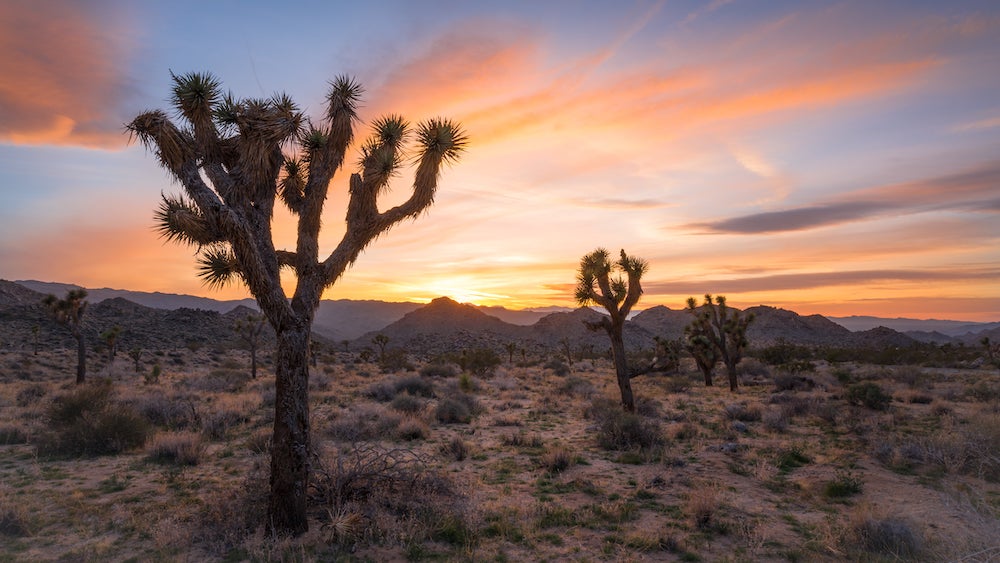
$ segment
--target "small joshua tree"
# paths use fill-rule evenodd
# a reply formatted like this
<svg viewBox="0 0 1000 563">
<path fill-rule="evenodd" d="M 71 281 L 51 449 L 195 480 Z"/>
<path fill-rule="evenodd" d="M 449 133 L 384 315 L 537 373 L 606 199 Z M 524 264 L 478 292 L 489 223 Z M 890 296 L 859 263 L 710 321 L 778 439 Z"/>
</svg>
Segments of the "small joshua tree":
<svg viewBox="0 0 1000 563">
<path fill-rule="evenodd" d="M 692 322 L 684 330 L 685 337 L 684 346 L 690 355 L 694 358 L 697 368 L 702 372 L 706 386 L 713 386 L 713 375 L 714 369 L 720 358 L 719 353 L 711 337 L 712 331 L 710 316 L 697 314 Z M 689 312 L 691 303 L 693 298 L 689 302 Z"/>
<path fill-rule="evenodd" d="M 635 403 L 630 381 L 635 375 L 629 372 L 623 338 L 624 324 L 630 311 L 642 295 L 640 280 L 648 268 L 647 262 L 639 258 L 629 256 L 621 249 L 619 261 L 611 263 L 607 249 L 599 248 L 582 258 L 577 276 L 576 299 L 583 306 L 598 304 L 608 311 L 610 317 L 604 317 L 596 323 L 586 323 L 589 330 L 605 329 L 611 341 L 612 356 L 616 371 L 623 409 L 628 412 L 635 412 Z M 618 270 L 622 274 L 612 278 L 612 270 Z"/>
<path fill-rule="evenodd" d="M 752 314 L 742 314 L 737 310 L 728 308 L 725 296 L 717 296 L 713 299 L 712 295 L 706 293 L 703 305 L 699 307 L 696 300 L 692 297 L 687 300 L 688 311 L 695 317 L 687 331 L 689 345 L 696 349 L 692 354 L 699 363 L 699 353 L 704 355 L 705 365 L 713 367 L 720 358 L 726 366 L 731 391 L 738 389 L 738 378 L 736 368 L 748 344 L 746 336 L 747 328 L 754 318 Z M 700 362 L 699 367 L 706 376 L 706 384 L 711 386 L 711 369 L 705 370 Z M 707 348 L 706 339 L 718 354 L 713 358 Z"/>
<path fill-rule="evenodd" d="M 42 301 L 56 322 L 68 328 L 77 342 L 78 361 L 76 375 L 76 384 L 83 384 L 86 379 L 86 340 L 82 330 L 83 317 L 88 304 L 85 300 L 87 293 L 83 288 L 68 291 L 66 298 L 60 299 L 50 293 Z"/>
<path fill-rule="evenodd" d="M 504 347 L 508 354 L 508 364 L 513 364 L 513 358 L 514 354 L 518 349 L 518 345 L 513 342 L 509 342 L 504 345 Z"/>
<path fill-rule="evenodd" d="M 144 350 L 140 347 L 133 347 L 128 353 L 129 357 L 134 361 L 134 370 L 136 374 L 140 373 L 141 369 L 141 360 Z"/>
<path fill-rule="evenodd" d="M 267 319 L 261 315 L 248 314 L 244 319 L 238 319 L 234 325 L 234 329 L 240 338 L 247 346 L 251 356 L 251 377 L 256 380 L 257 374 L 257 352 L 259 348 L 262 333 Z"/>
<path fill-rule="evenodd" d="M 100 337 L 104 342 L 107 348 L 109 369 L 109 371 L 117 355 L 118 340 L 123 328 L 119 326 L 115 325 L 101 333 Z"/>
<path fill-rule="evenodd" d="M 372 342 L 379 347 L 380 355 L 380 362 L 384 362 L 386 355 L 386 347 L 389 341 L 389 337 L 383 334 L 379 333 L 372 338 Z"/>
</svg>

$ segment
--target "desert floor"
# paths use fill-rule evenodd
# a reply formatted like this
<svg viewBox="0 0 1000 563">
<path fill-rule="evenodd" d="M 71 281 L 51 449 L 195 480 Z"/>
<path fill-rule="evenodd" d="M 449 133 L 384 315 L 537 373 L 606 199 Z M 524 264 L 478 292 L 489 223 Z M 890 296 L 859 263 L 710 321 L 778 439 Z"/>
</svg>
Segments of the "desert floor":
<svg viewBox="0 0 1000 563">
<path fill-rule="evenodd" d="M 743 387 L 730 393 L 724 372 L 707 388 L 690 366 L 671 376 L 649 375 L 633 379 L 639 415 L 621 414 L 613 372 L 605 359 L 576 362 L 569 373 L 559 361 L 529 366 L 501 365 L 492 375 L 472 376 L 438 363 L 390 373 L 343 353 L 321 356 L 310 380 L 315 458 L 310 532 L 299 538 L 271 538 L 263 534 L 270 426 L 273 414 L 273 378 L 266 361 L 258 379 L 249 379 L 245 351 L 183 350 L 151 354 L 135 372 L 129 358 L 91 362 L 91 380 L 110 379 L 110 384 L 73 385 L 74 354 L 67 352 L 0 352 L 0 561 L 403 560 L 534 561 L 995 561 L 1000 560 L 1000 373 L 994 370 L 820 364 L 795 376 L 752 360 L 744 361 Z M 93 438 L 94 449 L 126 447 L 120 454 L 76 456 L 72 448 Z M 163 366 L 158 383 L 145 381 L 154 362 Z"/>
</svg>

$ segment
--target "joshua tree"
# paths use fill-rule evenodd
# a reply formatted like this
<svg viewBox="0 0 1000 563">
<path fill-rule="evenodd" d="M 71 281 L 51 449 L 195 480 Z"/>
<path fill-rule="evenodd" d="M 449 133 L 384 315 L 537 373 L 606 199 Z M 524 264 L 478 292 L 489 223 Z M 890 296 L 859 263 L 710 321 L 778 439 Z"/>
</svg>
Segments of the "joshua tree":
<svg viewBox="0 0 1000 563">
<path fill-rule="evenodd" d="M 135 347 L 130 350 L 128 354 L 134 362 L 134 367 L 135 373 L 140 373 L 141 369 L 141 359 L 144 350 L 140 347 Z"/>
<path fill-rule="evenodd" d="M 513 363 L 513 355 L 518 350 L 518 345 L 513 342 L 509 342 L 504 345 L 505 350 L 508 352 L 508 363 L 512 365 Z"/>
<path fill-rule="evenodd" d="M 70 330 L 77 343 L 78 362 L 77 367 L 76 384 L 84 384 L 86 377 L 86 343 L 82 328 L 83 317 L 88 303 L 85 299 L 88 293 L 82 289 L 69 290 L 64 299 L 60 299 L 51 294 L 47 295 L 42 302 L 56 321 Z"/>
<path fill-rule="evenodd" d="M 389 341 L 389 337 L 383 334 L 379 333 L 372 338 L 372 342 L 378 346 L 380 351 L 380 362 L 385 362 L 385 350 L 387 345 Z"/>
<path fill-rule="evenodd" d="M 996 367 L 1000 367 L 1000 343 L 991 341 L 989 337 L 984 337 L 979 341 L 984 347 L 987 355 L 988 361 Z"/>
<path fill-rule="evenodd" d="M 742 314 L 738 311 L 727 307 L 725 297 L 706 294 L 703 303 L 699 308 L 696 300 L 692 297 L 687 300 L 688 310 L 695 318 L 686 330 L 690 351 L 692 345 L 696 351 L 692 353 L 706 377 L 706 385 L 711 385 L 711 367 L 706 372 L 699 360 L 699 354 L 704 354 L 705 365 L 713 367 L 720 358 L 726 366 L 731 391 L 735 391 L 739 385 L 736 368 L 748 343 L 746 336 L 747 328 L 754 318 L 752 314 Z M 718 354 L 713 357 L 706 348 L 705 339 Z"/>
<path fill-rule="evenodd" d="M 117 355 L 118 338 L 121 334 L 122 330 L 121 326 L 116 325 L 101 333 L 100 336 L 107 347 L 108 354 L 109 370 Z"/>
<path fill-rule="evenodd" d="M 35 325 L 31 328 L 33 336 L 33 355 L 37 355 L 39 348 L 39 341 L 40 325 Z"/>
<path fill-rule="evenodd" d="M 709 336 L 712 330 L 709 318 L 706 314 L 704 317 L 699 316 L 689 325 L 685 328 L 685 339 L 684 346 L 694 359 L 697 367 L 703 374 L 706 386 L 713 386 L 713 371 L 720 358 L 719 353 Z"/>
<path fill-rule="evenodd" d="M 623 409 L 634 413 L 635 405 L 630 379 L 636 375 L 629 372 L 624 348 L 623 331 L 625 321 L 632 308 L 638 301 L 642 293 L 640 279 L 648 268 L 647 262 L 637 257 L 630 257 L 621 249 L 620 259 L 614 263 L 610 262 L 608 250 L 599 248 L 582 258 L 577 276 L 576 299 L 582 305 L 599 304 L 607 310 L 611 317 L 602 317 L 601 321 L 594 323 L 586 323 L 590 330 L 605 329 L 611 341 L 612 355 L 616 371 Z M 618 270 L 627 277 L 618 276 L 611 278 L 613 268 Z"/>
<path fill-rule="evenodd" d="M 321 121 L 315 123 L 304 117 L 290 97 L 282 93 L 267 99 L 238 99 L 222 91 L 219 81 L 210 74 L 192 73 L 174 77 L 171 100 L 181 124 L 176 125 L 166 111 L 150 111 L 137 116 L 126 128 L 155 153 L 160 163 L 183 190 L 184 196 L 164 196 L 155 217 L 164 238 L 199 247 L 199 274 L 210 287 L 236 280 L 246 285 L 277 335 L 275 363 L 276 396 L 267 523 L 271 531 L 301 534 L 308 530 L 307 505 L 311 451 L 309 435 L 308 379 L 309 342 L 314 316 L 323 290 L 333 285 L 369 243 L 402 220 L 417 217 L 433 203 L 442 165 L 457 160 L 467 140 L 459 125 L 438 117 L 417 125 L 415 150 L 404 152 L 412 127 L 398 114 L 376 118 L 370 138 L 361 145 L 356 174 L 350 175 L 345 234 L 328 256 L 319 255 L 319 234 L 331 179 L 342 165 L 352 141 L 362 87 L 349 77 L 337 77 L 330 85 Z M 381 212 L 378 205 L 379 195 L 389 189 L 390 181 L 407 162 L 416 166 L 412 192 L 403 203 Z M 297 233 L 295 249 L 276 248 L 271 232 L 275 201 L 281 200 L 295 216 Z M 283 266 L 295 273 L 296 283 L 290 300 L 281 287 L 279 271 Z M 290 145 L 291 155 L 282 151 Z"/>
<path fill-rule="evenodd" d="M 266 322 L 265 316 L 259 315 L 249 314 L 243 319 L 238 319 L 234 325 L 234 329 L 237 333 L 242 341 L 247 345 L 251 355 L 251 377 L 256 380 L 257 374 L 257 351 L 259 347 L 262 333 Z"/>
</svg>

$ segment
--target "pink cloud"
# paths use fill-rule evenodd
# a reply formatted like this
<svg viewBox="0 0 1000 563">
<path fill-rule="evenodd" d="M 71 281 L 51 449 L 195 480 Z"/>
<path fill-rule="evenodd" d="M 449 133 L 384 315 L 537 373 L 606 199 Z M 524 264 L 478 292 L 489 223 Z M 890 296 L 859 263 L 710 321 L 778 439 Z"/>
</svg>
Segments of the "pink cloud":
<svg viewBox="0 0 1000 563">
<path fill-rule="evenodd" d="M 114 113 L 120 99 L 129 89 L 122 72 L 125 51 L 104 17 L 87 9 L 87 4 L 65 0 L 49 0 L 42 2 L 16 0 L 0 4 L 0 77 L 0 142 L 27 145 L 71 145 L 104 148 L 122 147 L 126 141 L 121 129 L 124 119 Z"/>
</svg>

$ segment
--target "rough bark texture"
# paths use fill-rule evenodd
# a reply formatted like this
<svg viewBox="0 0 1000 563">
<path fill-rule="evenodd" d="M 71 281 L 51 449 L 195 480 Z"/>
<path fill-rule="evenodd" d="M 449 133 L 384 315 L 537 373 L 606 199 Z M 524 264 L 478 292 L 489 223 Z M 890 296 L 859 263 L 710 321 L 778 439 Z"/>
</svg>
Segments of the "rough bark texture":
<svg viewBox="0 0 1000 563">
<path fill-rule="evenodd" d="M 631 385 L 631 375 L 628 368 L 625 353 L 624 341 L 622 335 L 623 327 L 618 327 L 618 329 L 609 331 L 609 336 L 612 344 L 611 348 L 621 397 L 621 403 L 624 410 L 628 412 L 635 412 L 635 404 L 634 397 Z"/>
</svg>

